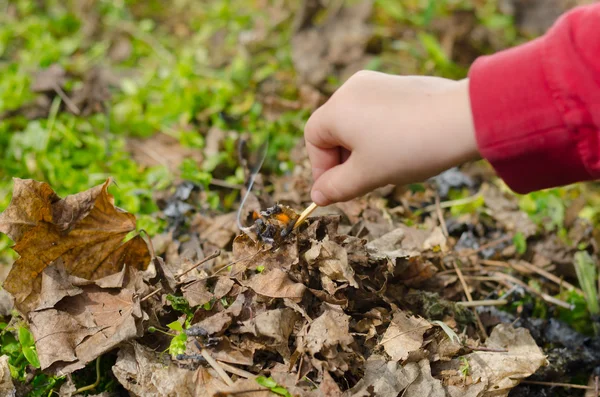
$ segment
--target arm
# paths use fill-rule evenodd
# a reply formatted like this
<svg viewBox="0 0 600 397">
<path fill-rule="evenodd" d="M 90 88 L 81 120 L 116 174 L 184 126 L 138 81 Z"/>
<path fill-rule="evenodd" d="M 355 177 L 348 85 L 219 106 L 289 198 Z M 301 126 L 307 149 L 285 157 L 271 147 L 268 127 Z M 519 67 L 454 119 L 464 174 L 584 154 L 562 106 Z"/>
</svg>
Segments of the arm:
<svg viewBox="0 0 600 397">
<path fill-rule="evenodd" d="M 469 72 L 471 105 L 479 153 L 491 163 L 498 173 L 514 191 L 521 193 L 600 177 L 600 3 L 590 6 L 576 8 L 560 18 L 546 35 L 527 44 L 486 57 L 478 58 Z"/>
</svg>

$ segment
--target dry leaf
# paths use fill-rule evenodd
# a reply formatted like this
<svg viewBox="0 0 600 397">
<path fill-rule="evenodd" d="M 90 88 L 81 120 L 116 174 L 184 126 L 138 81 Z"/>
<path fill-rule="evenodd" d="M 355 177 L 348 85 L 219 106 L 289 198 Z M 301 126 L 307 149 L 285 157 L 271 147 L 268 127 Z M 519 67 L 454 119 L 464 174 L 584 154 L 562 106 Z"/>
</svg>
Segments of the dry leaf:
<svg viewBox="0 0 600 397">
<path fill-rule="evenodd" d="M 31 331 L 35 339 L 41 367 L 55 373 L 68 373 L 80 368 L 100 355 L 112 349 L 123 341 L 140 336 L 142 332 L 141 323 L 143 316 L 139 301 L 139 294 L 127 287 L 133 287 L 135 280 L 129 276 L 130 282 L 126 288 L 102 288 L 95 284 L 83 286 L 80 293 L 74 296 L 65 296 L 52 308 L 29 312 Z M 111 275 L 112 280 L 117 279 Z M 98 280 L 100 284 L 104 281 Z"/>
<path fill-rule="evenodd" d="M 327 239 L 321 242 L 316 242 L 305 254 L 305 259 L 308 264 L 318 267 L 319 271 L 334 281 L 348 282 L 353 287 L 358 288 L 359 286 L 354 277 L 354 270 L 349 264 L 347 251 L 341 246 Z"/>
<path fill-rule="evenodd" d="M 490 336 L 486 341 L 485 346 L 494 349 L 508 349 L 507 353 L 477 351 L 464 356 L 469 365 L 469 374 L 474 384 L 485 383 L 485 392 L 480 396 L 491 397 L 507 397 L 512 388 L 519 384 L 520 380 L 533 374 L 542 366 L 547 364 L 546 357 L 537 345 L 527 329 L 521 328 L 515 329 L 509 324 L 500 324 L 494 328 Z M 452 362 L 440 365 L 440 369 L 451 369 L 458 371 L 463 362 L 455 358 Z"/>
<path fill-rule="evenodd" d="M 287 298 L 296 301 L 300 301 L 306 289 L 304 285 L 300 283 L 296 283 L 291 280 L 285 272 L 279 269 L 273 269 L 271 270 L 251 276 L 253 277 L 244 285 L 250 288 L 258 294 L 269 297 L 276 298 Z"/>
<path fill-rule="evenodd" d="M 121 346 L 117 360 L 112 369 L 114 374 L 119 381 L 132 396 L 141 397 L 151 396 L 156 397 L 188 397 L 211 396 L 210 391 L 215 392 L 226 386 L 220 380 L 209 374 L 201 367 L 196 371 L 191 371 L 187 369 L 178 367 L 172 363 L 165 365 L 159 358 L 159 354 L 154 351 L 135 342 Z"/>
<path fill-rule="evenodd" d="M 0 395 L 8 397 L 16 397 L 16 390 L 13 384 L 9 366 L 9 357 L 3 354 L 0 358 Z"/>
<path fill-rule="evenodd" d="M 324 304 L 325 309 L 324 313 L 313 321 L 309 326 L 307 333 L 303 336 L 298 344 L 298 348 L 310 352 L 313 356 L 326 348 L 333 347 L 340 345 L 343 347 L 351 344 L 355 341 L 349 333 L 349 326 L 350 316 L 346 315 L 340 308 L 330 305 Z"/>
<path fill-rule="evenodd" d="M 271 310 L 259 314 L 255 317 L 243 323 L 240 329 L 240 333 L 248 332 L 258 336 L 270 338 L 274 343 L 269 341 L 268 345 L 274 347 L 286 361 L 290 358 L 290 353 L 288 345 L 290 336 L 298 319 L 298 315 L 294 310 L 287 308 Z"/>
<path fill-rule="evenodd" d="M 60 258 L 66 270 L 70 274 L 91 280 L 101 278 L 120 271 L 125 263 L 132 268 L 145 269 L 151 260 L 145 242 L 138 236 L 123 244 L 122 242 L 127 233 L 135 229 L 135 216 L 114 206 L 114 199 L 108 192 L 110 180 L 87 191 L 60 199 L 47 184 L 29 180 L 14 179 L 14 192 L 10 205 L 0 216 L 0 230 L 17 242 L 13 249 L 21 256 L 13 265 L 3 287 L 14 296 L 16 306 L 22 311 L 26 313 L 38 305 L 41 282 L 41 274 L 46 266 Z"/>
<path fill-rule="evenodd" d="M 408 315 L 402 311 L 398 311 L 393 314 L 393 318 L 384 335 L 381 342 L 387 354 L 395 361 L 401 361 L 406 360 L 411 352 L 418 350 L 423 346 L 423 335 L 427 329 L 431 328 L 431 324 L 424 319 Z"/>
<path fill-rule="evenodd" d="M 365 397 L 369 396 L 386 397 L 397 397 L 407 386 L 411 384 L 418 378 L 420 371 L 417 363 L 410 363 L 403 367 L 396 362 L 392 361 L 388 361 L 382 356 L 374 354 L 370 356 L 365 365 L 364 376 L 355 386 L 344 394 L 344 396 L 351 397 Z M 407 396 L 415 396 L 413 395 L 407 394 Z"/>
<path fill-rule="evenodd" d="M 133 158 L 139 166 L 150 167 L 161 165 L 167 167 L 171 174 L 178 175 L 180 171 L 179 168 L 184 159 L 190 159 L 194 161 L 198 164 L 201 164 L 203 157 L 199 149 L 182 146 L 177 138 L 161 133 L 157 133 L 148 138 L 127 138 L 127 148 L 131 153 Z"/>
<path fill-rule="evenodd" d="M 367 23 L 372 9 L 372 1 L 368 0 L 339 9 L 331 5 L 330 15 L 322 26 L 314 26 L 311 20 L 316 13 L 306 12 L 296 23 L 299 28 L 292 39 L 292 59 L 301 84 L 305 83 L 317 87 L 323 84 L 329 75 L 334 74 L 335 70 L 365 60 L 365 52 L 368 41 L 371 35 L 371 29 Z"/>
</svg>

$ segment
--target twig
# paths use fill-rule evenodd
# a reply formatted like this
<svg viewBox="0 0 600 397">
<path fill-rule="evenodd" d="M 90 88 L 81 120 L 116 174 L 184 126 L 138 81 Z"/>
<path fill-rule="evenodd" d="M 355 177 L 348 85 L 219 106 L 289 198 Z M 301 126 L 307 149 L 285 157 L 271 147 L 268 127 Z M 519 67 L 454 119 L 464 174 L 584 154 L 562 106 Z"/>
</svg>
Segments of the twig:
<svg viewBox="0 0 600 397">
<path fill-rule="evenodd" d="M 439 194 L 438 194 L 436 190 L 435 199 L 436 211 L 440 225 L 441 228 L 445 237 L 448 238 L 449 234 L 444 216 L 443 211 L 441 207 Z"/>
<path fill-rule="evenodd" d="M 217 373 L 228 386 L 233 386 L 234 384 L 233 380 L 229 376 L 218 362 L 204 349 L 200 348 L 200 354 L 204 357 L 207 362 Z"/>
<path fill-rule="evenodd" d="M 537 266 L 535 266 L 527 262 L 522 262 L 516 265 L 509 262 L 505 262 L 492 260 L 480 260 L 480 263 L 487 265 L 497 266 L 500 264 L 504 264 L 501 266 L 507 266 L 518 271 L 517 266 L 522 266 L 527 269 L 559 285 L 560 286 L 564 286 L 567 290 L 576 292 L 581 295 L 583 295 L 583 291 L 568 282 L 545 270 Z"/>
<path fill-rule="evenodd" d="M 66 94 L 58 84 L 54 83 L 53 87 L 55 91 L 71 111 L 72 112 L 77 115 L 80 115 L 80 110 Z"/>
<path fill-rule="evenodd" d="M 151 297 L 157 294 L 163 290 L 163 289 L 164 288 L 160 287 L 158 288 L 152 292 L 143 297 L 140 301 L 141 302 L 143 302 L 147 300 Z"/>
<path fill-rule="evenodd" d="M 228 372 L 244 378 L 252 378 L 256 375 L 246 371 L 238 368 L 221 361 L 217 361 L 222 368 L 226 371 Z"/>
<path fill-rule="evenodd" d="M 507 300 L 500 299 L 496 299 L 494 300 L 477 300 L 466 302 L 457 302 L 457 304 L 466 307 L 490 306 L 500 306 L 508 304 Z"/>
<path fill-rule="evenodd" d="M 468 301 L 473 303 L 473 300 L 467 284 L 461 270 L 456 263 L 456 261 L 452 261 L 453 265 L 461 284 Z M 477 324 L 484 339 L 488 339 L 488 335 L 479 316 L 475 309 L 471 310 L 474 314 Z"/>
<path fill-rule="evenodd" d="M 213 259 L 217 257 L 221 254 L 221 252 L 218 248 L 214 253 L 209 256 L 204 258 L 194 265 L 176 277 L 177 280 L 179 281 L 181 277 L 182 277 L 199 266 L 207 262 L 208 261 Z"/>
<path fill-rule="evenodd" d="M 590 386 L 575 384 L 557 382 L 531 381 L 525 380 L 520 383 L 526 384 L 539 385 L 543 386 L 556 387 L 573 388 L 587 390 L 594 390 L 594 387 Z"/>
<path fill-rule="evenodd" d="M 411 333 L 424 328 L 426 329 L 431 328 L 431 324 L 426 324 L 428 325 L 418 326 L 414 328 L 397 334 L 393 336 L 383 340 L 379 342 L 379 345 L 382 345 L 398 337 Z"/>
<path fill-rule="evenodd" d="M 522 281 L 510 275 L 498 272 L 495 272 L 494 275 L 499 278 L 503 278 L 508 281 L 512 283 L 516 284 L 520 286 L 529 292 L 541 298 L 548 303 L 551 303 L 558 306 L 571 310 L 573 310 L 574 306 L 568 303 L 553 297 L 547 294 L 538 291 L 532 288 L 526 284 Z"/>
<path fill-rule="evenodd" d="M 100 362 L 101 356 L 98 356 L 96 360 L 96 380 L 94 383 L 80 388 L 75 391 L 74 394 L 77 394 L 86 391 L 91 390 L 95 388 L 99 385 L 101 377 L 100 368 Z"/>
<path fill-rule="evenodd" d="M 508 351 L 508 349 L 499 349 L 484 347 L 482 346 L 478 347 L 474 347 L 466 345 L 465 346 L 465 347 L 471 350 L 476 351 L 490 352 L 501 353 L 507 353 Z"/>
</svg>

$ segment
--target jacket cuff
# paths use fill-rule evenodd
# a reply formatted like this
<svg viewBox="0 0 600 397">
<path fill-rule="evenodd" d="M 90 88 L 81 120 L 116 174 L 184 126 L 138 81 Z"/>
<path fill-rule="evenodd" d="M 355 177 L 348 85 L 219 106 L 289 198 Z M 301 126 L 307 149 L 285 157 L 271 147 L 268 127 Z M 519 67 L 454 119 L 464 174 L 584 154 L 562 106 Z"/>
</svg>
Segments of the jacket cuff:
<svg viewBox="0 0 600 397">
<path fill-rule="evenodd" d="M 481 155 L 489 161 L 499 175 L 513 191 L 521 193 L 562 185 L 591 178 L 582 161 L 578 146 L 577 132 L 570 129 L 565 123 L 554 99 L 555 93 L 548 83 L 544 72 L 543 57 L 550 55 L 545 52 L 543 37 L 520 46 L 488 56 L 478 58 L 469 71 L 469 91 L 478 147 Z"/>
</svg>

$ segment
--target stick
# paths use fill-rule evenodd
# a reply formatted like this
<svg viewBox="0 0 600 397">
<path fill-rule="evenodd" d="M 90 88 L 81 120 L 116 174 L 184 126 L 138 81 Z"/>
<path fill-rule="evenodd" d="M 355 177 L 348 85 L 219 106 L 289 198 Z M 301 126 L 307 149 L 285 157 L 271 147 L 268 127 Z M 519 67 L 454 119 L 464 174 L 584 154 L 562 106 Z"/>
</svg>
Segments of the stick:
<svg viewBox="0 0 600 397">
<path fill-rule="evenodd" d="M 222 367 L 224 370 L 228 372 L 244 378 L 253 378 L 255 375 L 247 371 L 238 368 L 221 361 L 217 361 Z"/>
<path fill-rule="evenodd" d="M 568 303 L 538 291 L 532 288 L 517 278 L 510 275 L 498 272 L 492 273 L 497 277 L 502 278 L 520 286 L 529 292 L 541 298 L 548 303 L 551 303 L 558 306 L 571 310 L 573 310 L 574 306 Z"/>
<path fill-rule="evenodd" d="M 221 252 L 218 248 L 214 253 L 209 256 L 204 258 L 190 268 L 185 271 L 176 277 L 178 280 L 185 275 L 199 266 L 207 262 L 208 261 L 213 259 L 217 257 L 221 254 Z"/>
<path fill-rule="evenodd" d="M 436 207 L 436 211 L 440 225 L 442 229 L 444 235 L 447 239 L 449 236 L 449 234 L 444 216 L 443 211 L 441 207 L 439 194 L 438 194 L 436 190 L 435 201 Z"/>
<path fill-rule="evenodd" d="M 555 382 L 533 381 L 529 381 L 525 380 L 520 383 L 526 384 L 539 385 L 553 387 L 559 387 L 572 388 L 588 390 L 594 390 L 594 387 L 590 386 L 575 384 L 563 383 L 559 382 Z"/>
<path fill-rule="evenodd" d="M 161 287 L 148 294 L 139 301 L 142 302 L 143 302 L 147 300 L 151 297 L 162 291 L 164 289 Z"/>
<path fill-rule="evenodd" d="M 535 266 L 527 262 L 522 262 L 517 265 L 514 265 L 509 262 L 505 262 L 490 260 L 481 260 L 480 263 L 487 265 L 498 265 L 499 263 L 503 263 L 516 270 L 516 266 L 522 266 L 531 271 L 559 285 L 566 287 L 570 291 L 574 291 L 583 296 L 583 291 L 568 282 L 545 270 L 537 266 Z"/>
<path fill-rule="evenodd" d="M 217 373 L 228 386 L 233 386 L 234 384 L 233 380 L 229 376 L 224 370 L 222 366 L 204 349 L 201 349 L 200 352 L 207 362 Z"/>
<path fill-rule="evenodd" d="M 465 307 L 491 306 L 500 306 L 508 304 L 508 300 L 498 299 L 496 300 L 478 300 L 467 302 L 458 302 L 456 303 Z"/>
<path fill-rule="evenodd" d="M 461 284 L 468 301 L 473 303 L 473 300 L 462 272 L 456 263 L 456 261 L 452 261 L 453 265 Z M 476 310 L 472 310 L 476 320 L 477 324 L 484 339 L 488 339 L 488 335 L 486 331 Z"/>
</svg>

